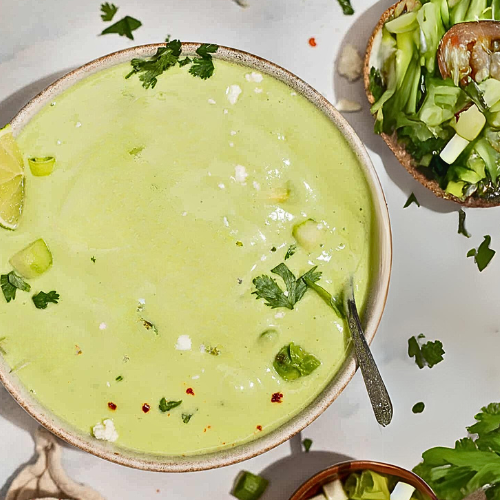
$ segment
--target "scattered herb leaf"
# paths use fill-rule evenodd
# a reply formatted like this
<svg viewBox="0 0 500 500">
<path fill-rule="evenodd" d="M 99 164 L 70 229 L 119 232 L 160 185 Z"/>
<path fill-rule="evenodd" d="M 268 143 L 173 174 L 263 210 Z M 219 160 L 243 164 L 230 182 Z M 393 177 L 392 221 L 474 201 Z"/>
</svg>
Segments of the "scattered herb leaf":
<svg viewBox="0 0 500 500">
<path fill-rule="evenodd" d="M 190 419 L 192 418 L 193 414 L 182 413 L 182 420 L 185 424 L 189 423 Z"/>
<path fill-rule="evenodd" d="M 408 207 L 413 203 L 414 203 L 419 207 L 420 207 L 420 203 L 418 201 L 414 193 L 412 192 L 405 204 L 403 208 L 407 208 Z"/>
<path fill-rule="evenodd" d="M 111 21 L 118 10 L 118 7 L 115 5 L 107 2 L 102 4 L 101 5 L 101 12 L 104 14 L 101 14 L 101 19 L 106 22 L 107 22 Z"/>
<path fill-rule="evenodd" d="M 440 341 L 428 342 L 421 344 L 418 340 L 425 338 L 423 334 L 420 334 L 417 338 L 413 336 L 408 341 L 408 355 L 415 358 L 415 362 L 420 369 L 424 368 L 425 365 L 431 368 L 442 361 L 445 353 L 442 343 Z"/>
<path fill-rule="evenodd" d="M 15 274 L 16 273 L 12 271 L 7 275 L 8 277 L 9 283 L 17 289 L 27 292 L 31 291 L 31 286 L 22 279 L 22 278 Z"/>
<path fill-rule="evenodd" d="M 132 32 L 138 29 L 142 24 L 141 22 L 136 19 L 129 16 L 125 16 L 124 18 L 102 31 L 101 35 L 109 34 L 113 34 L 115 33 L 121 36 L 125 36 L 133 41 L 134 39 Z"/>
<path fill-rule="evenodd" d="M 293 245 L 290 245 L 285 255 L 284 260 L 286 260 L 293 256 L 295 254 L 297 247 L 297 245 L 295 244 L 291 244 Z"/>
<path fill-rule="evenodd" d="M 55 291 L 50 291 L 48 294 L 42 291 L 32 297 L 33 301 L 37 309 L 47 309 L 48 303 L 52 303 L 57 304 L 59 300 L 60 295 Z"/>
<path fill-rule="evenodd" d="M 215 44 L 201 44 L 195 52 L 203 58 L 210 58 L 212 53 L 218 52 L 217 51 L 219 47 Z"/>
<path fill-rule="evenodd" d="M 350 15 L 354 14 L 354 10 L 351 5 L 350 0 L 338 0 L 338 2 L 341 7 L 343 11 L 344 15 Z"/>
<path fill-rule="evenodd" d="M 211 355 L 215 356 L 219 356 L 221 353 L 220 349 L 218 347 L 206 346 L 205 347 L 205 352 L 206 352 Z"/>
<path fill-rule="evenodd" d="M 313 289 L 335 312 L 339 318 L 345 319 L 347 317 L 344 305 L 344 296 L 343 291 L 339 293 L 336 297 L 332 296 L 327 290 L 308 279 L 306 276 L 304 280 L 308 287 Z"/>
<path fill-rule="evenodd" d="M 307 376 L 320 366 L 321 362 L 313 355 L 308 353 L 301 347 L 291 342 L 291 343 L 282 347 L 276 356 L 273 365 L 277 373 L 286 381 L 293 381 L 303 376 Z"/>
<path fill-rule="evenodd" d="M 193 60 L 188 57 L 183 58 L 185 59 L 179 59 L 178 62 L 180 67 L 182 67 L 186 65 L 191 63 L 192 61 Z"/>
<path fill-rule="evenodd" d="M 264 298 L 266 305 L 272 308 L 284 307 L 289 309 L 293 309 L 295 304 L 303 297 L 308 288 L 305 281 L 307 279 L 314 283 L 320 279 L 321 273 L 315 271 L 317 266 L 312 268 L 302 276 L 297 279 L 285 264 L 281 263 L 270 271 L 282 277 L 288 291 L 284 292 L 274 279 L 266 275 L 259 276 L 253 280 L 256 290 L 251 293 L 257 295 L 257 299 Z"/>
<path fill-rule="evenodd" d="M 95 256 L 93 256 L 92 255 L 91 260 L 94 264 L 96 261 L 96 260 Z"/>
<path fill-rule="evenodd" d="M 15 299 L 17 289 L 28 292 L 31 290 L 31 286 L 27 283 L 13 271 L 5 275 L 0 275 L 0 285 L 5 298 L 7 303 Z"/>
<path fill-rule="evenodd" d="M 135 157 L 136 157 L 144 150 L 144 146 L 137 146 L 139 147 L 135 147 L 129 151 L 129 154 Z"/>
<path fill-rule="evenodd" d="M 146 320 L 143 318 L 140 319 L 144 326 L 147 330 L 152 330 L 157 336 L 159 333 L 157 327 L 152 323 L 150 321 Z"/>
<path fill-rule="evenodd" d="M 193 64 L 189 70 L 189 73 L 202 79 L 206 79 L 212 76 L 214 69 L 212 58 L 205 57 L 203 58 L 197 58 L 193 60 Z"/>
<path fill-rule="evenodd" d="M 474 260 L 480 272 L 481 272 L 487 267 L 494 255 L 495 255 L 496 251 L 489 248 L 491 241 L 491 236 L 487 235 L 484 236 L 484 240 L 477 249 L 472 249 L 467 253 L 467 257 L 474 257 Z"/>
<path fill-rule="evenodd" d="M 413 406 L 412 411 L 414 414 L 418 414 L 423 412 L 425 408 L 425 404 L 422 402 L 418 402 Z"/>
<path fill-rule="evenodd" d="M 168 33 L 165 39 L 166 44 L 167 43 L 170 42 L 171 38 L 171 35 L 169 34 Z"/>
<path fill-rule="evenodd" d="M 115 381 L 119 382 L 123 380 L 123 376 L 120 375 L 116 377 Z"/>
<path fill-rule="evenodd" d="M 166 412 L 178 406 L 182 403 L 182 400 L 176 401 L 167 401 L 164 397 L 160 400 L 159 407 L 160 411 L 165 413 Z M 184 418 L 184 413 L 183 416 Z"/>
<path fill-rule="evenodd" d="M 458 234 L 462 234 L 464 236 L 468 238 L 470 238 L 471 234 L 466 230 L 465 226 L 466 212 L 462 209 L 460 207 L 459 212 L 459 217 Z"/>
<path fill-rule="evenodd" d="M 384 87 L 382 78 L 379 70 L 374 67 L 370 68 L 369 81 L 369 85 L 370 91 L 374 98 L 376 103 L 384 93 Z"/>
<path fill-rule="evenodd" d="M 302 443 L 304 447 L 304 449 L 306 453 L 309 452 L 310 448 L 311 448 L 312 444 L 313 443 L 311 439 L 307 438 L 303 440 Z"/>
</svg>

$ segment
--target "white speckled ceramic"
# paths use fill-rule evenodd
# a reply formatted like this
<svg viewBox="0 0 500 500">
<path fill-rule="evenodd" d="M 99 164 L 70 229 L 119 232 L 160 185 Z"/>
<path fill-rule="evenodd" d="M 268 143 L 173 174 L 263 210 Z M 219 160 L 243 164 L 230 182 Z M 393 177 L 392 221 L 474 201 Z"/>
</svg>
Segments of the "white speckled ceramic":
<svg viewBox="0 0 500 500">
<path fill-rule="evenodd" d="M 252 441 L 232 448 L 201 455 L 173 456 L 142 453 L 123 448 L 116 444 L 96 440 L 91 435 L 75 429 L 39 403 L 9 370 L 8 366 L 0 355 L 0 380 L 20 405 L 42 425 L 61 438 L 79 448 L 100 457 L 124 465 L 149 471 L 180 472 L 193 471 L 221 467 L 245 460 L 269 450 L 285 441 L 315 420 L 339 395 L 354 375 L 356 366 L 352 353 L 337 374 L 311 404 L 279 428 Z M 355 152 L 366 176 L 373 197 L 376 225 L 374 235 L 377 239 L 378 253 L 374 259 L 377 270 L 364 315 L 366 339 L 371 342 L 381 319 L 387 296 L 390 278 L 392 254 L 391 232 L 388 212 L 384 195 L 378 178 L 363 144 L 350 126 L 335 108 L 321 95 L 299 78 L 275 64 L 248 53 L 221 46 L 214 57 L 244 65 L 277 78 L 305 97 L 325 114 L 339 129 Z M 62 92 L 89 75 L 117 64 L 130 61 L 133 57 L 151 57 L 162 44 L 151 44 L 128 49 L 110 54 L 87 64 L 69 73 L 51 85 L 28 103 L 10 123 L 16 136 L 38 111 Z M 193 55 L 200 44 L 194 43 L 183 43 L 183 55 Z"/>
</svg>

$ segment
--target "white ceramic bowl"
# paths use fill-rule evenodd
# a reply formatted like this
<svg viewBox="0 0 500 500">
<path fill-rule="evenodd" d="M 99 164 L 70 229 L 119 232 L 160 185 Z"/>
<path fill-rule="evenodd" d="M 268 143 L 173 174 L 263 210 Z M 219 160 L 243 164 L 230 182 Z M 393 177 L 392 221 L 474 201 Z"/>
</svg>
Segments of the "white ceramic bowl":
<svg viewBox="0 0 500 500">
<path fill-rule="evenodd" d="M 336 375 L 312 403 L 279 428 L 252 441 L 232 448 L 201 455 L 189 456 L 168 456 L 136 452 L 111 443 L 100 441 L 72 427 L 38 402 L 20 382 L 15 374 L 10 374 L 8 366 L 0 355 L 0 381 L 22 407 L 42 425 L 61 438 L 77 447 L 100 457 L 123 465 L 151 471 L 182 472 L 217 468 L 248 459 L 264 452 L 282 443 L 311 423 L 336 399 L 354 375 L 356 366 L 352 353 Z M 342 133 L 357 156 L 369 185 L 373 199 L 376 225 L 375 235 L 378 254 L 375 259 L 374 278 L 364 314 L 366 339 L 371 342 L 381 319 L 387 296 L 391 271 L 392 249 L 390 223 L 385 199 L 379 180 L 363 144 L 347 122 L 324 97 L 299 78 L 282 68 L 264 59 L 232 48 L 220 47 L 214 57 L 240 64 L 277 78 L 305 97 L 328 117 Z M 18 134 L 43 106 L 52 101 L 57 95 L 91 74 L 138 57 L 142 58 L 152 56 L 162 44 L 152 44 L 131 48 L 110 54 L 89 63 L 69 73 L 55 82 L 29 102 L 11 122 L 14 134 Z M 183 55 L 193 55 L 200 44 L 194 43 L 183 43 Z"/>
</svg>

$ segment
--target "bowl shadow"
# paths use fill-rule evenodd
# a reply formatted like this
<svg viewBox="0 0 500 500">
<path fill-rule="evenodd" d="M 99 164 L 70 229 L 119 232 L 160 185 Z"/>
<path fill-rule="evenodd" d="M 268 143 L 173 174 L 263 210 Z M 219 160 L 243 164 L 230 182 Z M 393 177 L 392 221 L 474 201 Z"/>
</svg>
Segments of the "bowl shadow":
<svg viewBox="0 0 500 500">
<path fill-rule="evenodd" d="M 439 198 L 413 178 L 398 161 L 380 136 L 373 132 L 374 120 L 370 113 L 370 106 L 367 100 L 364 87 L 363 78 L 359 79 L 354 82 L 350 82 L 339 74 L 337 69 L 339 57 L 334 63 L 333 87 L 337 101 L 343 98 L 355 101 L 362 105 L 361 111 L 353 113 L 343 113 L 344 116 L 367 147 L 372 151 L 379 155 L 387 173 L 391 179 L 401 190 L 409 195 L 414 192 L 421 205 L 433 211 L 443 213 L 452 212 L 458 210 L 458 205 L 451 201 Z M 343 39 L 338 54 L 342 54 L 342 49 L 347 43 L 355 47 L 363 58 L 365 54 L 368 41 L 376 24 L 383 12 L 393 4 L 394 0 L 380 0 L 364 12 L 349 29 Z"/>
</svg>

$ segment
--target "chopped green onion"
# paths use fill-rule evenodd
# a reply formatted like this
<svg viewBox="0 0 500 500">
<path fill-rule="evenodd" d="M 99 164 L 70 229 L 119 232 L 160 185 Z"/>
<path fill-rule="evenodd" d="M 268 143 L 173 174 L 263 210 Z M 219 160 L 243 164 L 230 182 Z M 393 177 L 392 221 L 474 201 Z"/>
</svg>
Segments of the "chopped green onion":
<svg viewBox="0 0 500 500">
<path fill-rule="evenodd" d="M 29 158 L 28 161 L 31 171 L 34 176 L 46 176 L 50 175 L 53 171 L 55 163 L 55 158 L 52 156 L 45 157 L 37 157 Z"/>
<path fill-rule="evenodd" d="M 233 496 L 240 500 L 257 500 L 262 496 L 267 487 L 269 482 L 265 479 L 257 475 L 255 475 L 247 471 L 242 471 L 238 477 L 232 492 Z"/>
</svg>

